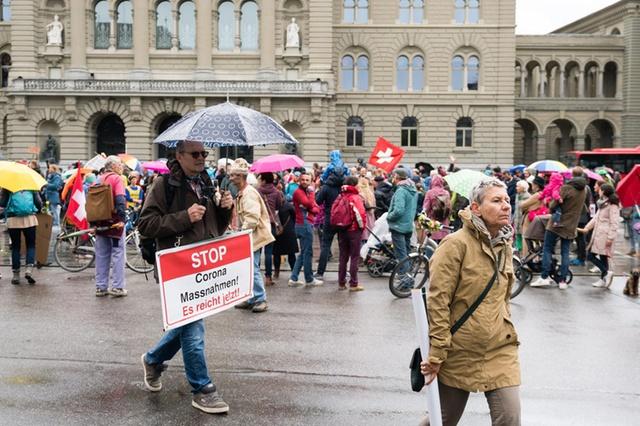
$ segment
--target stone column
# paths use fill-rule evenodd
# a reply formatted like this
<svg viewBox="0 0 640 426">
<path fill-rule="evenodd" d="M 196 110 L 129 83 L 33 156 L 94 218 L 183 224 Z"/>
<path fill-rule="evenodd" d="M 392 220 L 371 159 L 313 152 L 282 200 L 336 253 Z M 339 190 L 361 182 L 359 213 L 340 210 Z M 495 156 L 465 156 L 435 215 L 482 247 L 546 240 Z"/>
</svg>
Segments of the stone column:
<svg viewBox="0 0 640 426">
<path fill-rule="evenodd" d="M 309 32 L 308 36 L 309 54 L 309 65 L 307 76 L 310 79 L 318 78 L 330 82 L 330 89 L 333 89 L 337 83 L 335 75 L 332 71 L 333 57 L 333 2 L 327 1 L 311 1 L 309 4 Z M 370 84 L 376 84 L 372 80 Z"/>
<path fill-rule="evenodd" d="M 109 9 L 110 25 L 109 46 L 108 51 L 112 52 L 116 50 L 116 30 L 117 32 L 116 23 L 117 19 L 116 18 L 116 10 L 114 9 Z"/>
<path fill-rule="evenodd" d="M 596 91 L 596 97 L 600 98 L 604 97 L 603 89 L 604 85 L 604 70 L 599 68 L 598 68 L 597 72 Z"/>
<path fill-rule="evenodd" d="M 235 14 L 235 45 L 234 43 L 235 49 L 233 50 L 239 51 L 241 48 L 241 24 L 240 26 L 241 19 L 241 11 L 236 9 Z"/>
<path fill-rule="evenodd" d="M 130 71 L 129 78 L 133 80 L 143 80 L 150 79 L 151 75 L 149 63 L 149 12 L 147 0 L 133 0 L 133 29 L 134 69 Z"/>
<path fill-rule="evenodd" d="M 580 98 L 584 98 L 585 94 L 584 70 L 579 70 L 578 83 L 578 97 Z"/>
<path fill-rule="evenodd" d="M 622 98 L 623 74 L 622 70 L 621 69 L 617 69 L 616 75 L 615 98 L 620 99 Z"/>
<path fill-rule="evenodd" d="M 71 47 L 71 62 L 70 67 L 65 71 L 65 79 L 87 79 L 91 76 L 86 65 L 86 42 L 87 38 L 86 34 L 85 7 L 86 2 L 83 0 L 71 0 L 70 8 L 71 28 L 71 35 L 70 39 Z"/>
<path fill-rule="evenodd" d="M 541 70 L 543 69 L 539 69 L 539 91 L 538 95 L 540 98 L 544 98 L 545 96 L 546 74 Z"/>
<path fill-rule="evenodd" d="M 583 151 L 585 148 L 585 135 L 577 135 L 575 139 L 574 148 L 574 150 L 579 151 Z"/>
<path fill-rule="evenodd" d="M 172 26 L 171 51 L 178 51 L 178 25 L 179 13 L 177 9 L 177 4 L 173 3 L 172 6 Z"/>
<path fill-rule="evenodd" d="M 261 80 L 273 80 L 279 78 L 275 68 L 275 0 L 263 0 L 260 15 L 260 68 L 256 77 Z"/>
<path fill-rule="evenodd" d="M 637 2 L 629 2 L 625 5 L 624 30 L 624 42 L 625 46 L 624 55 L 624 82 L 620 89 L 617 89 L 623 99 L 622 130 L 622 147 L 634 147 L 638 145 L 638 135 L 640 135 L 640 63 L 637 52 L 640 47 L 640 11 L 636 8 Z"/>
<path fill-rule="evenodd" d="M 212 68 L 212 39 L 211 35 L 212 21 L 212 4 L 210 0 L 197 0 L 196 22 L 197 28 L 196 42 L 197 58 L 197 67 L 194 73 L 194 79 L 199 80 L 211 80 L 215 77 Z"/>
<path fill-rule="evenodd" d="M 562 68 L 560 71 L 560 74 L 559 94 L 560 99 L 565 97 L 565 95 L 566 77 L 565 72 Z"/>
<path fill-rule="evenodd" d="M 525 98 L 527 94 L 526 93 L 526 87 L 527 73 L 526 69 L 521 69 L 520 89 L 520 96 L 521 98 Z"/>
</svg>

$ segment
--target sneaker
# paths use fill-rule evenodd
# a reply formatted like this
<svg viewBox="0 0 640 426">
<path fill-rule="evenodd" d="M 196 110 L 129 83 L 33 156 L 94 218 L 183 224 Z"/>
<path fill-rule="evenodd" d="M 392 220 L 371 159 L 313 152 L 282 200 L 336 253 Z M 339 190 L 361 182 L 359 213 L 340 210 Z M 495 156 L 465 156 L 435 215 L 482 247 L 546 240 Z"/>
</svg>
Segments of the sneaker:
<svg viewBox="0 0 640 426">
<path fill-rule="evenodd" d="M 316 272 L 313 276 L 315 280 L 316 279 L 323 281 L 324 279 L 323 274 L 317 273 Z"/>
<path fill-rule="evenodd" d="M 365 290 L 363 289 L 365 288 L 359 285 L 355 285 L 357 286 L 350 286 L 349 289 L 350 292 L 357 292 Z"/>
<path fill-rule="evenodd" d="M 600 273 L 600 269 L 595 266 L 594 266 L 589 269 L 590 274 L 591 273 Z"/>
<path fill-rule="evenodd" d="M 299 287 L 304 285 L 304 282 L 300 281 L 296 281 L 296 280 L 289 279 L 288 284 L 289 287 Z"/>
<path fill-rule="evenodd" d="M 162 388 L 162 383 L 160 382 L 160 378 L 163 371 L 167 368 L 166 364 L 150 364 L 146 362 L 145 357 L 146 354 L 141 354 L 141 362 L 143 367 L 144 373 L 144 383 L 146 389 L 152 392 L 159 392 Z"/>
<path fill-rule="evenodd" d="M 347 289 L 346 284 L 342 283 L 343 284 L 339 284 L 338 289 L 341 290 L 345 290 Z"/>
<path fill-rule="evenodd" d="M 573 266 L 585 266 L 585 262 L 582 260 L 575 258 L 570 261 L 570 265 Z"/>
<path fill-rule="evenodd" d="M 600 279 L 591 284 L 593 285 L 591 286 L 598 288 L 602 288 L 606 287 L 606 285 L 605 281 L 606 280 Z"/>
<path fill-rule="evenodd" d="M 314 277 L 313 281 L 307 282 L 306 281 L 305 286 L 312 287 L 317 286 L 321 286 L 325 283 L 323 281 L 315 278 Z"/>
<path fill-rule="evenodd" d="M 564 290 L 568 289 L 568 284 L 566 282 L 562 281 L 558 284 L 560 290 Z"/>
<path fill-rule="evenodd" d="M 551 285 L 551 280 L 550 278 L 546 278 L 544 279 L 541 277 L 535 281 L 530 284 L 531 287 L 547 287 Z"/>
<path fill-rule="evenodd" d="M 234 308 L 239 309 L 247 310 L 253 308 L 254 304 L 251 303 L 247 300 L 246 300 L 234 306 Z"/>
<path fill-rule="evenodd" d="M 109 292 L 109 294 L 113 297 L 126 297 L 127 295 L 128 294 L 126 289 L 120 288 L 112 288 Z"/>
<path fill-rule="evenodd" d="M 266 301 L 262 301 L 257 303 L 252 307 L 252 312 L 256 313 L 260 313 L 264 312 L 268 310 L 268 306 Z"/>
<path fill-rule="evenodd" d="M 608 271 L 607 274 L 604 279 L 605 287 L 608 288 L 611 286 L 613 278 L 614 278 L 614 272 L 612 271 Z"/>
<path fill-rule="evenodd" d="M 194 394 L 192 400 L 192 406 L 206 413 L 217 414 L 227 413 L 229 410 L 229 406 L 222 398 L 217 391 L 214 386 L 210 384 L 203 388 L 201 392 Z M 207 392 L 207 388 L 213 389 L 215 390 Z"/>
<path fill-rule="evenodd" d="M 96 297 L 103 297 L 108 295 L 110 293 L 107 290 L 99 289 L 100 288 L 96 289 L 96 294 L 95 292 Z"/>
</svg>

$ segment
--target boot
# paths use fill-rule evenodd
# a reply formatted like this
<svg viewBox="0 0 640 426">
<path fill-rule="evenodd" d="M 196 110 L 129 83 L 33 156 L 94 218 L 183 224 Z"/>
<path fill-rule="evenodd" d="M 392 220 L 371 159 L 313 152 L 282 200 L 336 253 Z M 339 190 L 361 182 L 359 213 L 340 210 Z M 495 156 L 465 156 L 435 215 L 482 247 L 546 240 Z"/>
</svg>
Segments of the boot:
<svg viewBox="0 0 640 426">
<path fill-rule="evenodd" d="M 279 270 L 275 270 L 273 276 L 273 280 L 278 280 L 279 278 L 280 272 Z"/>
<path fill-rule="evenodd" d="M 13 270 L 13 276 L 11 282 L 11 284 L 18 285 L 20 284 L 20 271 L 19 269 L 17 270 Z"/>
<path fill-rule="evenodd" d="M 25 277 L 28 283 L 32 285 L 36 283 L 35 279 L 32 276 L 33 269 L 33 265 L 28 265 L 26 266 Z"/>
<path fill-rule="evenodd" d="M 264 282 L 265 286 L 270 286 L 274 285 L 274 283 L 271 277 L 269 277 L 265 276 Z"/>
</svg>

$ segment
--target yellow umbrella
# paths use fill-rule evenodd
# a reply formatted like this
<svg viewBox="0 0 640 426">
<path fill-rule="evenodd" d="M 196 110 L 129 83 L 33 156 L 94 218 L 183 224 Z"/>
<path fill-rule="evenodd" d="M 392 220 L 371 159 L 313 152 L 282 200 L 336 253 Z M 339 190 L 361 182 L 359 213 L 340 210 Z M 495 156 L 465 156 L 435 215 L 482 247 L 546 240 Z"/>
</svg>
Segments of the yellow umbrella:
<svg viewBox="0 0 640 426">
<path fill-rule="evenodd" d="M 22 190 L 29 190 L 38 191 L 47 184 L 47 181 L 38 173 L 25 165 L 9 161 L 0 161 L 0 187 L 8 190 L 12 192 L 16 192 Z"/>
</svg>

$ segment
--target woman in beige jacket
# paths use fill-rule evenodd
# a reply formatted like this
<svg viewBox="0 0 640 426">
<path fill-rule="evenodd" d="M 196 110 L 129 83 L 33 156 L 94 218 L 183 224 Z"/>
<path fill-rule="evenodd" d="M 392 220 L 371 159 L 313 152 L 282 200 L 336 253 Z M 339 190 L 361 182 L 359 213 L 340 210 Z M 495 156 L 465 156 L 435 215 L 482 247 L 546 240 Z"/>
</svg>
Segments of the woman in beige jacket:
<svg viewBox="0 0 640 426">
<path fill-rule="evenodd" d="M 430 332 L 430 352 L 427 360 L 422 362 L 421 369 L 429 384 L 437 375 L 444 426 L 455 426 L 462 416 L 470 392 L 484 392 L 489 405 L 492 425 L 515 426 L 520 425 L 520 370 L 518 356 L 518 337 L 510 317 L 509 298 L 514 278 L 512 258 L 510 215 L 510 200 L 504 183 L 494 178 L 480 182 L 472 191 L 470 207 L 460 213 L 464 228 L 444 238 L 430 261 L 431 274 L 427 301 Z M 484 299 L 463 325 L 452 335 L 451 328 L 477 299 L 491 280 L 497 269 L 497 278 Z"/>
</svg>

